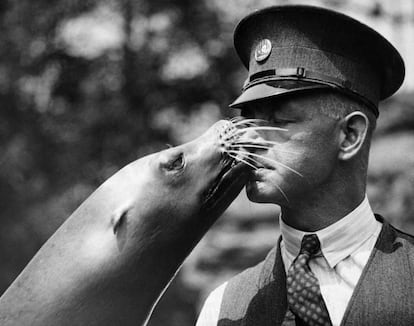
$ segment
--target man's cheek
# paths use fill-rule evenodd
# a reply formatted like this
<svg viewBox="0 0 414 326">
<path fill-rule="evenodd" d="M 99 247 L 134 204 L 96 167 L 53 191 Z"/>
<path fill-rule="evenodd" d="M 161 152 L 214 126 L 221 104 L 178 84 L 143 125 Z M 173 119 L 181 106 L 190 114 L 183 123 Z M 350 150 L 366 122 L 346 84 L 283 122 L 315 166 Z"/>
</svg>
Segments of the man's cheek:
<svg viewBox="0 0 414 326">
<path fill-rule="evenodd" d="M 298 145 L 300 144 L 304 145 L 308 140 L 312 138 L 312 136 L 313 136 L 311 132 L 303 131 L 305 130 L 296 130 L 295 132 L 290 134 L 290 138 L 289 136 L 290 141 L 298 143 Z"/>
</svg>

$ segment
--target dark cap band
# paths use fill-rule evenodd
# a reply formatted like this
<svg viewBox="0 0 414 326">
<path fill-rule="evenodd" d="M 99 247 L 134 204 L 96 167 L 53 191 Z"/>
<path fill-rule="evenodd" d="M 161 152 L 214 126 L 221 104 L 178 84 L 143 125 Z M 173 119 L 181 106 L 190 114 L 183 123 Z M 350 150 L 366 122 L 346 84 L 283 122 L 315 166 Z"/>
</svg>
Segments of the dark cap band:
<svg viewBox="0 0 414 326">
<path fill-rule="evenodd" d="M 379 114 L 377 105 L 364 96 L 360 94 L 354 89 L 352 84 L 350 81 L 338 78 L 313 71 L 309 71 L 302 67 L 295 68 L 287 68 L 271 69 L 258 72 L 250 76 L 243 87 L 243 91 L 244 91 L 253 86 L 262 83 L 267 83 L 274 81 L 282 81 L 291 80 L 304 81 L 316 84 L 324 85 L 335 89 L 357 100 L 361 101 L 369 107 L 374 113 L 378 117 Z M 297 91 L 302 87 L 296 87 Z"/>
</svg>

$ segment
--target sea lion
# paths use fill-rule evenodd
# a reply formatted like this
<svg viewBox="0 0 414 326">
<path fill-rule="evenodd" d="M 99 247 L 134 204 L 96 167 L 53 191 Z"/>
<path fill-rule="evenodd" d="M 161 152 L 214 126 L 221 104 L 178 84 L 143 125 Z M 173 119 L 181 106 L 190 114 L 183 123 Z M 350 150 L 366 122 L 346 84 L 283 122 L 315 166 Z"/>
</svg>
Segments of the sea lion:
<svg viewBox="0 0 414 326">
<path fill-rule="evenodd" d="M 219 121 L 204 134 L 194 141 L 141 158 L 127 165 L 100 186 L 65 222 L 43 246 L 0 299 L 0 325 L 32 325 L 142 325 L 146 323 L 157 301 L 187 256 L 205 233 L 240 192 L 247 179 L 246 164 L 240 164 L 225 152 L 230 148 L 235 149 L 234 141 L 242 134 L 238 128 L 244 124 L 239 122 L 235 124 L 229 121 Z"/>
</svg>

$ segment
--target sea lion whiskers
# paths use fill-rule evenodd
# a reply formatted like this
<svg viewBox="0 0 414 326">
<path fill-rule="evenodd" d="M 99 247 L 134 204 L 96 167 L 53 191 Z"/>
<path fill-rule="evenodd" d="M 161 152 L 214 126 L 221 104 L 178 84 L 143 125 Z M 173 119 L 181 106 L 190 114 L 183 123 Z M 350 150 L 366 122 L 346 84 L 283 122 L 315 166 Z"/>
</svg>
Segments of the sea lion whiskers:
<svg viewBox="0 0 414 326">
<path fill-rule="evenodd" d="M 219 133 L 219 138 L 221 141 L 221 148 L 227 148 L 232 145 L 234 145 L 238 140 L 244 133 L 238 133 L 239 130 L 245 130 L 246 128 L 255 127 L 257 126 L 256 123 L 262 121 L 258 119 L 244 119 L 239 117 L 235 117 L 230 119 L 227 124 L 221 126 Z"/>
<path fill-rule="evenodd" d="M 228 143 L 234 141 L 235 139 L 235 131 L 237 130 L 235 126 L 235 123 L 233 123 L 233 119 L 225 121 L 228 123 L 221 125 L 219 130 L 218 131 L 219 135 L 219 139 L 222 141 L 222 145 L 228 145 Z"/>
<path fill-rule="evenodd" d="M 233 144 L 229 146 L 229 148 L 234 149 L 240 149 L 241 147 L 245 148 L 258 149 L 266 149 L 264 150 L 271 148 L 270 146 L 264 145 L 257 145 L 249 144 L 241 145 L 237 144 Z"/>
<path fill-rule="evenodd" d="M 259 127 L 257 123 L 266 123 L 266 121 L 261 119 L 247 119 L 240 117 L 234 117 L 227 121 L 229 122 L 223 129 L 220 133 L 223 141 L 227 143 L 228 142 L 232 142 L 237 141 L 238 138 L 243 135 L 248 128 L 255 128 Z"/>
<path fill-rule="evenodd" d="M 269 149 L 270 147 L 279 146 L 280 148 L 281 144 L 280 143 L 272 141 L 266 140 L 260 138 L 258 139 L 247 140 L 245 139 L 239 139 L 237 140 L 232 144 L 237 145 L 243 147 L 246 145 L 261 145 L 259 146 L 269 145 Z M 278 149 L 278 151 L 287 152 L 285 153 L 299 154 L 299 153 L 295 151 L 291 151 L 283 150 L 283 151 Z"/>
<path fill-rule="evenodd" d="M 241 157 L 230 153 L 226 153 L 236 161 L 238 161 L 249 166 L 255 170 L 256 170 L 259 168 L 248 162 L 248 161 Z M 246 157 L 244 158 L 248 159 L 250 158 Z"/>
<path fill-rule="evenodd" d="M 250 153 L 242 151 L 230 150 L 229 152 L 229 156 L 231 154 L 235 156 L 236 160 L 240 159 L 239 158 L 239 157 L 249 161 L 252 163 L 250 164 L 254 164 L 255 169 L 263 168 L 264 166 L 259 161 L 248 155 Z"/>
<path fill-rule="evenodd" d="M 235 117 L 230 119 L 228 124 L 220 131 L 221 148 L 224 154 L 229 156 L 233 160 L 233 164 L 239 162 L 244 164 L 254 169 L 258 169 L 258 167 L 254 165 L 259 163 L 255 160 L 245 155 L 245 159 L 236 154 L 232 154 L 231 150 L 232 151 L 240 151 L 241 146 L 237 146 L 237 144 L 240 140 L 241 134 L 237 134 L 237 131 L 240 130 L 246 129 L 246 126 L 256 126 L 257 122 L 263 121 L 259 119 L 245 119 L 242 117 Z M 249 145 L 250 148 L 265 149 L 269 148 L 264 146 Z M 254 164 L 250 163 L 246 159 L 254 162 Z"/>
<path fill-rule="evenodd" d="M 260 141 L 255 143 L 243 141 L 241 142 L 235 141 L 231 146 L 230 144 L 229 148 L 234 149 L 246 148 L 250 148 L 255 149 L 253 148 L 260 149 L 270 149 L 274 146 L 270 146 L 272 145 L 266 143 L 262 144 L 261 143 Z M 278 152 L 293 154 L 298 154 L 297 152 L 293 151 L 277 149 L 277 153 Z"/>
<path fill-rule="evenodd" d="M 301 177 L 303 177 L 303 175 L 294 169 L 288 166 L 287 165 L 273 159 L 266 157 L 266 156 L 253 153 L 249 152 L 245 152 L 241 151 L 231 150 L 230 152 L 234 154 L 242 154 L 259 158 L 265 159 L 269 161 L 285 168 Z"/>
<path fill-rule="evenodd" d="M 229 118 L 228 121 L 230 121 L 232 123 L 236 122 L 243 119 L 243 117 L 239 116 L 234 116 L 236 117 Z"/>
<path fill-rule="evenodd" d="M 277 187 L 277 188 L 286 200 L 288 203 L 289 201 L 289 200 L 286 194 L 277 183 L 273 182 L 271 182 L 273 185 Z"/>
<path fill-rule="evenodd" d="M 249 157 L 247 156 L 248 152 L 241 152 L 236 155 L 232 154 L 229 153 L 228 155 L 232 157 L 236 160 L 240 161 L 252 167 L 256 170 L 260 168 L 258 167 L 257 167 L 247 161 L 248 160 L 252 161 L 255 164 L 261 165 L 260 162 L 259 162 L 251 157 Z M 289 200 L 286 194 L 278 184 L 274 182 L 271 182 L 280 192 L 287 202 L 289 202 Z"/>
<path fill-rule="evenodd" d="M 242 151 L 241 148 L 250 149 L 268 149 L 272 147 L 271 145 L 280 145 L 274 142 L 254 139 L 252 140 L 243 139 L 242 137 L 246 131 L 253 130 L 253 131 L 260 130 L 280 130 L 284 131 L 288 129 L 268 126 L 257 126 L 256 123 L 266 121 L 259 119 L 245 119 L 236 117 L 231 119 L 227 125 L 220 131 L 220 138 L 223 142 L 221 147 L 224 155 L 225 153 L 235 160 L 245 164 L 253 168 L 257 169 L 257 165 L 262 166 L 259 161 L 254 159 L 253 157 L 262 158 L 270 161 L 287 169 L 300 176 L 302 176 L 299 172 L 282 163 L 266 157 L 262 155 L 255 154 L 248 151 Z M 281 150 L 281 151 L 289 153 L 289 151 L 285 151 Z M 243 159 L 239 156 L 243 154 Z M 249 163 L 246 159 L 250 159 Z"/>
<path fill-rule="evenodd" d="M 266 123 L 266 121 L 261 119 L 239 119 L 239 120 L 235 122 L 231 121 L 235 127 L 244 126 L 258 126 L 259 123 Z"/>
<path fill-rule="evenodd" d="M 247 127 L 242 129 L 238 129 L 235 133 L 239 134 L 243 134 L 247 131 L 288 131 L 288 129 L 284 128 L 269 126 L 255 126 L 251 127 Z"/>
<path fill-rule="evenodd" d="M 245 118 L 241 116 L 235 116 L 237 117 L 230 118 L 229 121 L 234 124 L 241 122 L 241 123 L 246 122 L 252 122 L 256 123 L 257 122 L 261 122 L 266 123 L 267 121 L 263 119 L 247 118 Z"/>
<path fill-rule="evenodd" d="M 249 156 L 248 157 L 248 152 L 236 151 L 229 151 L 231 152 L 227 154 L 229 155 L 231 154 L 236 160 L 243 159 L 248 162 L 249 162 L 254 165 L 254 169 L 256 170 L 264 167 L 260 162 L 253 158 Z"/>
</svg>

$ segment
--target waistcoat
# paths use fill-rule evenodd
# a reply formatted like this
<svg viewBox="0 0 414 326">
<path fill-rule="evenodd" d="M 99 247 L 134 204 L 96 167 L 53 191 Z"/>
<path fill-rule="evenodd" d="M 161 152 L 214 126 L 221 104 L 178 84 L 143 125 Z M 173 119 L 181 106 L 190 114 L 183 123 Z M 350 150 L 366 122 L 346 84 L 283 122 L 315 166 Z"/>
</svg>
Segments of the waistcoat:
<svg viewBox="0 0 414 326">
<path fill-rule="evenodd" d="M 375 217 L 383 223 L 379 237 L 351 297 L 340 326 L 355 326 L 359 325 L 374 326 L 396 325 L 401 326 L 414 326 L 414 237 L 398 230 L 385 221 L 379 216 Z M 286 285 L 286 276 L 280 250 L 281 237 L 278 244 L 260 264 L 246 270 L 229 281 L 226 287 L 221 305 L 218 326 L 272 326 L 285 325 L 284 321 L 287 310 Z"/>
</svg>

